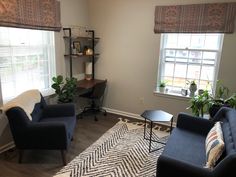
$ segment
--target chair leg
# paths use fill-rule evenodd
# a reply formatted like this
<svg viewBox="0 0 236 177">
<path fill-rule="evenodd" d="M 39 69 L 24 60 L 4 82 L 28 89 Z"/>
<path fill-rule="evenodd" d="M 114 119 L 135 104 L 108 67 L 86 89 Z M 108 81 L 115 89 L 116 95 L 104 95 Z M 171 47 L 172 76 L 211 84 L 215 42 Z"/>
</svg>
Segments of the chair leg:
<svg viewBox="0 0 236 177">
<path fill-rule="evenodd" d="M 106 110 L 102 108 L 100 108 L 100 111 L 105 113 L 103 113 L 105 117 L 107 114 Z"/>
<path fill-rule="evenodd" d="M 19 150 L 19 156 L 18 163 L 22 163 L 22 159 L 24 151 L 19 149 L 18 152 Z"/>
<path fill-rule="evenodd" d="M 80 113 L 76 116 L 78 120 L 79 119 L 83 119 L 83 112 Z"/>
<path fill-rule="evenodd" d="M 61 150 L 61 154 L 64 167 L 67 163 L 66 158 L 66 154 L 65 150 Z"/>
</svg>

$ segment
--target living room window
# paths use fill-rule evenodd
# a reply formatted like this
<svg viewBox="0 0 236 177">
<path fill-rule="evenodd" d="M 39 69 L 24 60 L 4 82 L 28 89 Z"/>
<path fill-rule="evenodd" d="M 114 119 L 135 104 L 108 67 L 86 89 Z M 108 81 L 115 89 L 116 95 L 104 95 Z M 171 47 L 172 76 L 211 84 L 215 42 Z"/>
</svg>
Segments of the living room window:
<svg viewBox="0 0 236 177">
<path fill-rule="evenodd" d="M 47 92 L 51 90 L 51 79 L 54 74 L 55 76 L 55 53 L 54 36 L 54 32 L 49 31 L 37 30 L 24 29 L 14 28 L 0 27 L 0 70 L 2 94 L 3 100 L 9 99 L 17 95 L 26 90 L 33 89 L 38 89 L 42 92 Z"/>
<path fill-rule="evenodd" d="M 187 88 L 188 81 L 195 81 L 197 85 L 198 89 L 214 89 L 216 83 L 219 64 L 220 59 L 223 40 L 223 34 L 209 33 L 205 34 L 201 33 L 189 34 L 191 33 L 166 33 L 161 35 L 161 39 L 160 58 L 158 78 L 158 84 L 163 81 L 166 83 L 169 93 L 173 93 L 180 94 L 182 88 Z"/>
</svg>

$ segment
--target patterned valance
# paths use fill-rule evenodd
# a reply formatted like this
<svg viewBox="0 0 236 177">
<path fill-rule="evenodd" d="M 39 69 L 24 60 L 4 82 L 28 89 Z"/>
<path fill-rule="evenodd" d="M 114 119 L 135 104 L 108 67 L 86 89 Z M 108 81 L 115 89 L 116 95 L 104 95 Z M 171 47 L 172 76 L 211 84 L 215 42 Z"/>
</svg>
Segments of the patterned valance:
<svg viewBox="0 0 236 177">
<path fill-rule="evenodd" d="M 187 5 L 165 6 L 156 6 L 155 13 L 155 23 L 154 32 L 157 33 L 233 33 L 234 31 L 236 11 L 236 3 L 212 3 L 210 4 L 199 4 Z"/>
<path fill-rule="evenodd" d="M 56 31 L 60 31 L 61 27 L 60 18 L 60 2 L 56 0 L 0 0 L 0 26 L 13 27 L 21 28 L 36 29 L 45 30 Z"/>
</svg>

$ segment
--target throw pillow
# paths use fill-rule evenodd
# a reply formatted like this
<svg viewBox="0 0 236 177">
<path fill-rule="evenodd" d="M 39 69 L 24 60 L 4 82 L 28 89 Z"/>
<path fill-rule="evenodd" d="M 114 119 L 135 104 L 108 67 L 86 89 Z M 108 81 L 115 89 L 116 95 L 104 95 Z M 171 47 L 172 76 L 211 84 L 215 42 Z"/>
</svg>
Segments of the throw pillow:
<svg viewBox="0 0 236 177">
<path fill-rule="evenodd" d="M 205 144 L 206 152 L 206 168 L 213 168 L 215 165 L 217 160 L 219 159 L 222 154 L 224 150 L 224 144 L 223 135 L 220 122 L 216 122 L 212 129 L 209 132 L 206 138 Z"/>
</svg>

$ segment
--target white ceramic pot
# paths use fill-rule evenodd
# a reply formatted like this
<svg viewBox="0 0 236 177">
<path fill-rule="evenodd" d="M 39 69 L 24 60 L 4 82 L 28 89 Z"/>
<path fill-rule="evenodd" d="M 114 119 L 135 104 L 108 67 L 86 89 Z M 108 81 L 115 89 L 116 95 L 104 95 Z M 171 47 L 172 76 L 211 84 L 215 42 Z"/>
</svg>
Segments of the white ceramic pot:
<svg viewBox="0 0 236 177">
<path fill-rule="evenodd" d="M 197 91 L 197 85 L 195 84 L 191 84 L 189 88 L 190 92 L 190 96 L 193 97 L 194 96 L 196 91 Z"/>
<path fill-rule="evenodd" d="M 165 91 L 165 87 L 159 87 L 159 92 L 164 93 Z"/>
</svg>

